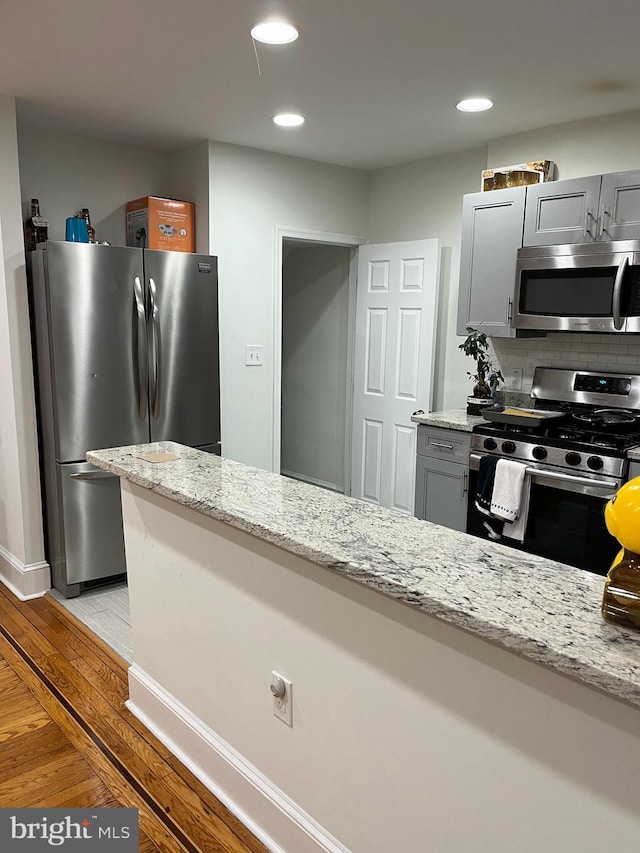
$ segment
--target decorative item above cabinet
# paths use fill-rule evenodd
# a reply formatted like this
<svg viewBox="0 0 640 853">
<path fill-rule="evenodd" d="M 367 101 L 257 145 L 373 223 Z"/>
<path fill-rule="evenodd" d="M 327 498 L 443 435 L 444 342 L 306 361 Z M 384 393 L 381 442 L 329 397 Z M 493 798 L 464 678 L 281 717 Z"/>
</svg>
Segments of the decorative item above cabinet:
<svg viewBox="0 0 640 853">
<path fill-rule="evenodd" d="M 615 240 L 640 239 L 640 171 L 629 171 L 540 184 L 528 187 L 526 197 L 523 246 L 539 246 Z"/>
</svg>

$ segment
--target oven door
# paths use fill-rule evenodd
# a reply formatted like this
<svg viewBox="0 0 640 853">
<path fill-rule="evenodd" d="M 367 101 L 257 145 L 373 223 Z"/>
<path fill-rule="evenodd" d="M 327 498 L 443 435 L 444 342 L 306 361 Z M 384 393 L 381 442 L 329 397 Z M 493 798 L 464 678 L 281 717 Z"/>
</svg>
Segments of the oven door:
<svg viewBox="0 0 640 853">
<path fill-rule="evenodd" d="M 519 543 L 504 536 L 502 544 L 603 575 L 607 573 L 620 546 L 605 528 L 604 508 L 608 500 L 617 490 L 620 484 L 612 478 L 600 481 L 555 471 L 545 473 L 542 469 L 529 473 L 531 480 L 531 498 L 524 542 Z M 469 480 L 469 498 L 467 518 L 467 532 L 485 539 L 489 538 L 483 522 L 488 518 L 475 508 L 475 496 L 477 484 L 479 455 L 472 453 Z"/>
<path fill-rule="evenodd" d="M 631 251 L 602 251 L 603 245 L 596 250 L 586 251 L 584 244 L 572 246 L 554 246 L 519 250 L 518 255 L 513 324 L 515 328 L 528 329 L 610 333 L 627 331 L 627 315 L 629 303 L 635 304 L 635 295 L 630 292 L 637 290 L 638 274 L 635 254 Z"/>
</svg>

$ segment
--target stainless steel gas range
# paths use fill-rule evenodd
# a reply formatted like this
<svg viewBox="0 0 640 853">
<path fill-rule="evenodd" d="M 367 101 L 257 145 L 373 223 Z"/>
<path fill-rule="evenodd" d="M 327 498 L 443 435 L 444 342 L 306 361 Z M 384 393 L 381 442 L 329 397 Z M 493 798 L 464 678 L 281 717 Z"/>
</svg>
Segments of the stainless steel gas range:
<svg viewBox="0 0 640 853">
<path fill-rule="evenodd" d="M 605 575 L 619 546 L 606 530 L 603 513 L 606 502 L 628 478 L 628 450 L 640 446 L 640 374 L 616 374 L 552 368 L 536 368 L 531 395 L 531 418 L 502 416 L 502 422 L 489 421 L 474 427 L 471 442 L 467 532 L 487 538 L 486 517 L 474 505 L 481 459 L 487 455 L 518 460 L 525 464 L 530 483 L 530 501 L 524 541 L 515 547 Z M 514 546 L 514 541 L 505 540 L 506 544 Z"/>
</svg>

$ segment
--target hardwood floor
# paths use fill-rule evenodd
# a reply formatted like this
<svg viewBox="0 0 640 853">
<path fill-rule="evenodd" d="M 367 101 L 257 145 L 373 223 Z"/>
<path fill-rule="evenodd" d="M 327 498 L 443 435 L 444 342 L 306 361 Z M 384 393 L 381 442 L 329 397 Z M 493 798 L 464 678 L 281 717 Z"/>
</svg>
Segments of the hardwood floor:
<svg viewBox="0 0 640 853">
<path fill-rule="evenodd" d="M 39 807 L 126 806 L 140 809 L 140 851 L 178 851 L 222 853 L 268 853 L 265 847 L 123 706 L 127 695 L 126 668 L 122 659 L 50 596 L 22 603 L 0 584 L 0 807 Z"/>
</svg>

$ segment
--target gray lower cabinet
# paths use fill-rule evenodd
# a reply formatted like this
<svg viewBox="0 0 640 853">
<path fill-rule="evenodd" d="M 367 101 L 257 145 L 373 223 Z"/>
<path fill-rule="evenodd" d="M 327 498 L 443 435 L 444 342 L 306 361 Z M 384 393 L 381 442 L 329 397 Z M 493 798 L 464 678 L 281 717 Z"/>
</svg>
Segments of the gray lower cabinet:
<svg viewBox="0 0 640 853">
<path fill-rule="evenodd" d="M 640 171 L 629 171 L 534 185 L 527 187 L 525 210 L 523 246 L 539 246 L 613 240 L 640 239 Z"/>
<path fill-rule="evenodd" d="M 629 470 L 628 479 L 630 480 L 640 476 L 640 462 L 631 461 L 629 465 Z"/>
<path fill-rule="evenodd" d="M 516 254 L 522 243 L 525 196 L 525 187 L 464 195 L 463 204 L 460 281 L 457 332 L 465 336 L 467 327 L 479 328 L 489 336 L 500 337 L 515 337 L 515 330 L 511 328 L 512 306 L 516 272 Z"/>
<path fill-rule="evenodd" d="M 420 425 L 418 429 L 418 449 L 416 473 L 416 489 L 415 512 L 416 517 L 456 530 L 465 531 L 466 525 L 469 469 L 468 460 L 470 440 L 470 434 L 460 432 L 428 427 Z M 423 455 L 425 450 L 433 455 Z"/>
</svg>

